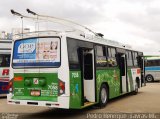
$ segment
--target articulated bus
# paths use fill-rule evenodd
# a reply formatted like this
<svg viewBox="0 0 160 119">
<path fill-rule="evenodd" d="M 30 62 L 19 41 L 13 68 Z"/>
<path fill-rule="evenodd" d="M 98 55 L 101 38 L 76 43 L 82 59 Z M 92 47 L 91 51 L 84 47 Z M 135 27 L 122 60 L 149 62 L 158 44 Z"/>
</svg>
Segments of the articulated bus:
<svg viewBox="0 0 160 119">
<path fill-rule="evenodd" d="M 151 82 L 160 80 L 160 56 L 149 56 L 147 57 L 146 55 L 145 60 L 145 70 L 146 74 L 145 72 L 145 78 L 147 82 Z"/>
<path fill-rule="evenodd" d="M 9 89 L 8 85 L 9 79 L 9 74 L 10 62 L 11 46 L 12 40 L 4 40 L 0 39 L 0 96 L 6 96 L 8 93 L 8 89 Z"/>
<path fill-rule="evenodd" d="M 11 69 L 13 73 L 12 80 L 12 86 L 10 86 L 10 91 L 8 95 L 8 103 L 11 104 L 27 105 L 42 106 L 53 107 L 57 108 L 78 109 L 84 108 L 92 105 L 99 104 L 102 108 L 107 104 L 108 100 L 119 96 L 128 93 L 133 92 L 135 95 L 144 82 L 144 66 L 143 53 L 127 48 L 126 48 L 118 43 L 107 40 L 100 37 L 87 38 L 81 34 L 78 35 L 73 32 L 66 32 L 46 31 L 44 32 L 35 32 L 29 33 L 21 38 L 14 39 L 13 43 L 13 47 L 11 63 Z"/>
</svg>

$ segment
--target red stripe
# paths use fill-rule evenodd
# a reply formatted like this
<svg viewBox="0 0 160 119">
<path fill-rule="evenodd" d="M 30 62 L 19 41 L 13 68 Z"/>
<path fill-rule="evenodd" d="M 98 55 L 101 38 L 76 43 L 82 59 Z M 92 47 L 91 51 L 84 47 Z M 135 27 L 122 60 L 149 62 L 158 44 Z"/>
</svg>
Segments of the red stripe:
<svg viewBox="0 0 160 119">
<path fill-rule="evenodd" d="M 9 82 L 9 79 L 4 79 L 0 78 L 0 82 Z"/>
</svg>

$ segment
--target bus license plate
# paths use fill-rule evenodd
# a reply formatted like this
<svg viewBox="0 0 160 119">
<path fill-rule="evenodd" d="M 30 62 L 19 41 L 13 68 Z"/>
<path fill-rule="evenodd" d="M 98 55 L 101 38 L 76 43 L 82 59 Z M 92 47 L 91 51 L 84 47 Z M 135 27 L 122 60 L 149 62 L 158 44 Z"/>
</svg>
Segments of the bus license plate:
<svg viewBox="0 0 160 119">
<path fill-rule="evenodd" d="M 31 96 L 40 96 L 41 93 L 40 90 L 31 90 Z"/>
</svg>

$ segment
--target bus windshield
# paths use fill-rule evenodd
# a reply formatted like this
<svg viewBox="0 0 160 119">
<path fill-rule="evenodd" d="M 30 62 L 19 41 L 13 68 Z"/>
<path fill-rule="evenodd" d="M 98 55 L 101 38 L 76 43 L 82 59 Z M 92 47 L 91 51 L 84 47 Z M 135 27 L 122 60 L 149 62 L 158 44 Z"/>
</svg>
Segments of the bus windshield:
<svg viewBox="0 0 160 119">
<path fill-rule="evenodd" d="M 60 38 L 54 37 L 47 37 L 43 38 L 32 38 L 17 40 L 15 41 L 13 51 L 13 65 L 12 63 L 13 68 L 17 68 L 32 67 L 59 67 L 60 65 Z"/>
<path fill-rule="evenodd" d="M 8 55 L 0 54 L 0 67 L 9 67 L 10 65 L 10 55 Z"/>
</svg>

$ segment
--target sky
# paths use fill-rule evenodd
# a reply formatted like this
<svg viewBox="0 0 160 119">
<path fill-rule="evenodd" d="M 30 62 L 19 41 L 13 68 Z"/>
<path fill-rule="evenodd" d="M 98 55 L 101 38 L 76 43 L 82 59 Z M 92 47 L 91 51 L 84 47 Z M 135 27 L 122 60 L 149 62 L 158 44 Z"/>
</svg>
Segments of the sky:
<svg viewBox="0 0 160 119">
<path fill-rule="evenodd" d="M 21 20 L 10 13 L 10 10 L 13 9 L 23 14 L 28 15 L 26 9 L 28 8 L 40 14 L 58 17 L 70 20 L 86 26 L 96 32 L 104 34 L 104 38 L 117 41 L 122 43 L 131 45 L 133 49 L 140 50 L 138 51 L 143 51 L 145 55 L 160 55 L 160 15 L 160 0 L 0 0 L 0 31 L 4 31 L 11 32 L 11 29 L 21 27 Z M 25 27 L 30 26 L 24 20 Z"/>
</svg>

